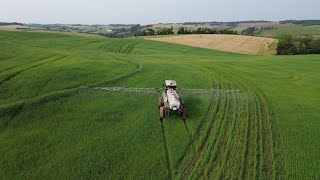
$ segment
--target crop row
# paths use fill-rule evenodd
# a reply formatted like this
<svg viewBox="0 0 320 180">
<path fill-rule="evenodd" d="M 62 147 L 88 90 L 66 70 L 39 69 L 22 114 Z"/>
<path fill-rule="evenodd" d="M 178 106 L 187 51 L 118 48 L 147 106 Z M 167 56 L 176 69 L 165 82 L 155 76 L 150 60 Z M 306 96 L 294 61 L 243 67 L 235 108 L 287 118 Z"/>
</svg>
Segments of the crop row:
<svg viewBox="0 0 320 180">
<path fill-rule="evenodd" d="M 116 53 L 127 54 L 131 54 L 136 44 L 138 44 L 138 42 L 136 41 L 123 41 L 116 40 L 109 42 L 98 47 L 101 49 L 107 52 Z"/>
<path fill-rule="evenodd" d="M 281 154 L 274 139 L 276 138 L 274 133 L 276 130 L 275 124 L 271 122 L 273 117 L 271 108 L 263 94 L 250 85 L 231 73 L 223 71 L 218 67 L 208 67 L 212 74 L 217 74 L 220 78 L 213 83 L 221 89 L 240 89 L 240 93 L 225 94 L 221 93 L 213 95 L 203 123 L 193 136 L 193 140 L 188 149 L 181 160 L 174 169 L 174 176 L 178 178 L 215 178 L 219 179 L 224 178 L 233 179 L 237 178 L 241 179 L 246 178 L 261 178 L 265 177 L 270 178 L 280 177 L 284 176 L 281 161 Z"/>
</svg>

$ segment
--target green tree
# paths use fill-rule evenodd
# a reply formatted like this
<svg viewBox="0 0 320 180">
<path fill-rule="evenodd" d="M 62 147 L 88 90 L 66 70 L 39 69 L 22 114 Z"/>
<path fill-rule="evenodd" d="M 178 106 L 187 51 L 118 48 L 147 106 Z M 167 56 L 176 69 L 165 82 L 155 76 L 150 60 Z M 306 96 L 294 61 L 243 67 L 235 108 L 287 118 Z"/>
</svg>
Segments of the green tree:
<svg viewBox="0 0 320 180">
<path fill-rule="evenodd" d="M 297 49 L 295 45 L 295 42 L 292 36 L 290 35 L 281 35 L 279 38 L 278 44 L 277 47 L 277 54 L 280 55 L 293 55 L 297 53 Z"/>
</svg>

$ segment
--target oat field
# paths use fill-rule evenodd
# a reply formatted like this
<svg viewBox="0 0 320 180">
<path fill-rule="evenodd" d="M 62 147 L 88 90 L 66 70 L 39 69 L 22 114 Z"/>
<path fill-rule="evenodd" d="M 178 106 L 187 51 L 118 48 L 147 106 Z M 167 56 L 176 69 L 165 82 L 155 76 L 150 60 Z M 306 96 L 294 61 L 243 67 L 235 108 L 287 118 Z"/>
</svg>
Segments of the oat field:
<svg viewBox="0 0 320 180">
<path fill-rule="evenodd" d="M 320 177 L 320 137 L 319 128 L 320 96 L 318 92 L 320 88 L 320 55 L 292 56 L 274 56 L 239 54 L 136 38 L 118 39 L 95 37 L 86 37 L 62 34 L 31 32 L 0 31 L 0 179 L 182 179 L 316 179 Z M 186 122 L 173 115 L 161 122 L 157 106 L 158 94 L 125 92 L 115 92 L 93 89 L 89 87 L 116 87 L 161 88 L 165 79 L 176 79 L 179 89 L 198 88 L 237 89 L 241 92 L 227 93 L 195 94 L 182 94 L 188 110 Z"/>
</svg>

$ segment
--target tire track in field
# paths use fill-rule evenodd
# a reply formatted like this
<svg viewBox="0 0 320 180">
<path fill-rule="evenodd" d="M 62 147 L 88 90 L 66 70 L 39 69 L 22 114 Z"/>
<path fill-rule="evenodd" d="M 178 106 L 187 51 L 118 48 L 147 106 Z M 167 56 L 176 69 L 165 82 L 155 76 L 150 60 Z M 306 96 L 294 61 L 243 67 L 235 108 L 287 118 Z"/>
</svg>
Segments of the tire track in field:
<svg viewBox="0 0 320 180">
<path fill-rule="evenodd" d="M 185 129 L 188 135 L 189 139 L 189 145 L 190 143 L 189 148 L 191 145 L 192 150 L 193 148 L 194 154 L 196 152 L 193 142 L 192 134 L 190 132 L 188 126 L 185 119 L 184 121 L 183 119 Z"/>
<path fill-rule="evenodd" d="M 87 85 L 84 86 L 88 87 L 93 87 L 101 85 L 106 85 L 118 82 L 122 80 L 124 80 L 132 77 L 142 72 L 143 66 L 144 65 L 140 64 L 129 61 L 120 60 L 120 58 L 116 56 L 112 55 L 113 58 L 118 61 L 123 63 L 124 62 L 136 66 L 136 70 L 133 71 L 116 77 L 110 80 L 103 81 L 95 83 L 94 83 Z"/>
<path fill-rule="evenodd" d="M 240 85 L 239 89 L 241 89 L 241 93 L 234 94 L 234 99 L 233 108 L 231 105 L 229 108 L 233 109 L 230 114 L 232 113 L 230 126 L 228 130 L 228 134 L 226 137 L 227 141 L 226 146 L 222 151 L 219 159 L 222 159 L 216 164 L 217 174 L 211 174 L 211 177 L 216 176 L 213 178 L 222 179 L 241 179 L 242 170 L 245 159 L 249 157 L 245 154 L 248 146 L 246 146 L 248 131 L 249 133 L 248 125 L 250 120 L 249 115 L 249 108 L 250 94 L 247 89 L 243 85 L 239 84 Z"/>
<path fill-rule="evenodd" d="M 266 41 L 264 40 L 261 45 L 259 50 L 258 55 L 263 55 L 265 48 Z"/>
<path fill-rule="evenodd" d="M 248 42 L 250 38 L 246 38 L 245 40 L 235 47 L 234 46 L 233 51 L 239 50 L 241 47 L 247 43 L 248 43 Z"/>
<path fill-rule="evenodd" d="M 249 114 L 255 118 L 254 122 L 249 122 L 253 118 L 247 117 L 248 125 L 247 123 L 247 128 L 251 126 L 255 128 L 251 129 L 249 128 L 246 133 L 244 133 L 247 138 L 243 145 L 247 149 L 243 149 L 243 156 L 240 167 L 244 168 L 240 171 L 241 175 L 239 178 L 247 178 L 247 175 L 251 175 L 257 179 L 268 178 L 283 177 L 285 169 L 281 162 L 282 158 L 281 151 L 281 147 L 276 146 L 281 143 L 277 143 L 273 140 L 278 139 L 279 135 L 274 133 L 276 130 L 274 126 L 273 127 L 274 121 L 270 118 L 275 117 L 274 113 L 270 113 L 273 111 L 270 103 L 263 93 L 258 90 L 252 85 L 244 81 L 240 78 L 233 72 L 227 72 L 224 67 L 223 74 L 221 71 L 220 73 L 225 75 L 227 79 L 229 79 L 242 86 L 253 94 L 251 96 L 255 105 L 251 106 L 251 102 L 247 105 L 251 107 L 247 109 Z M 252 137 L 254 139 L 253 142 L 249 141 L 248 137 Z M 230 163 L 237 167 L 237 163 L 231 162 Z M 232 173 L 225 172 L 227 177 Z M 282 170 L 279 173 L 278 169 Z M 251 114 L 250 111 L 255 112 Z M 278 151 L 276 153 L 275 147 Z M 250 125 L 254 123 L 254 126 Z"/>
<path fill-rule="evenodd" d="M 234 100 L 233 105 L 235 106 L 229 106 L 228 110 L 229 109 L 231 109 L 231 113 L 229 110 L 228 116 L 229 114 L 227 127 L 226 131 L 226 135 L 224 137 L 224 145 L 223 150 L 220 154 L 221 154 L 221 159 L 220 163 L 216 177 L 218 179 L 225 178 L 231 175 L 235 172 L 232 172 L 228 173 L 227 171 L 227 167 L 233 165 L 238 165 L 237 162 L 235 158 L 240 154 L 239 152 L 233 153 L 235 149 L 233 148 L 235 147 L 239 144 L 241 144 L 241 139 L 240 141 L 237 137 L 236 139 L 237 132 L 241 131 L 241 125 L 240 120 L 241 122 L 242 118 L 246 117 L 246 111 L 243 111 L 243 107 L 241 102 L 240 104 L 240 100 L 244 101 L 247 99 L 237 95 L 236 94 L 233 98 Z"/>
<path fill-rule="evenodd" d="M 196 152 L 196 150 L 194 146 L 195 140 L 197 140 L 197 138 L 201 135 L 199 134 L 201 130 L 203 125 L 201 124 L 202 125 L 198 127 L 195 134 L 193 139 L 192 140 L 191 144 L 187 147 L 183 154 L 181 159 L 179 160 L 177 164 L 178 164 L 178 167 L 175 168 L 181 167 L 182 162 L 186 160 L 185 159 L 187 156 L 191 147 L 194 147 L 195 151 L 194 149 L 194 155 Z M 210 116 L 210 112 L 212 109 L 214 102 L 214 96 L 216 95 L 212 94 L 209 105 L 207 110 L 203 121 L 204 121 Z"/>
<path fill-rule="evenodd" d="M 223 158 L 224 154 L 228 153 L 228 149 L 230 142 L 233 139 L 228 139 L 229 134 L 233 132 L 233 128 L 234 122 L 230 119 L 233 119 L 234 113 L 233 105 L 234 105 L 233 97 L 229 97 L 229 100 L 224 112 L 224 113 L 221 119 L 223 121 L 220 128 L 220 132 L 218 136 L 219 144 L 216 145 L 214 156 L 211 162 L 207 165 L 209 170 L 204 172 L 203 173 L 205 177 L 211 177 L 215 175 L 218 175 L 214 177 L 219 179 L 220 173 L 224 167 L 224 163 L 225 163 L 222 158 Z"/>
<path fill-rule="evenodd" d="M 105 81 L 95 83 L 91 83 L 86 85 L 80 85 L 78 86 L 51 92 L 47 94 L 42 95 L 31 98 L 18 101 L 0 106 L 0 115 L 6 115 L 13 116 L 13 117 L 17 115 L 17 112 L 21 112 L 23 108 L 27 105 L 38 103 L 44 103 L 58 99 L 61 97 L 65 97 L 70 96 L 75 93 L 82 89 L 83 86 L 89 87 L 93 87 L 98 85 L 101 84 L 115 83 L 115 82 L 129 78 L 135 75 L 140 72 L 143 67 L 143 65 L 132 63 L 138 66 L 136 70 Z M 18 107 L 19 111 L 16 110 Z"/>
<path fill-rule="evenodd" d="M 221 98 L 219 98 L 218 101 L 217 107 L 214 112 L 212 118 L 208 118 L 211 119 L 211 120 L 208 126 L 209 126 L 207 130 L 206 131 L 204 139 L 195 155 L 192 160 L 190 164 L 188 166 L 186 170 L 183 174 L 184 174 L 183 178 L 185 178 L 188 176 L 192 175 L 192 172 L 196 166 L 196 165 L 205 151 L 206 146 L 208 145 L 210 136 L 213 132 L 213 127 L 215 123 L 215 119 L 216 120 L 221 108 Z"/>
<path fill-rule="evenodd" d="M 100 40 L 93 40 L 95 41 L 91 41 L 87 42 L 84 44 L 76 46 L 74 46 L 66 48 L 67 52 L 68 51 L 76 50 L 78 48 L 88 46 L 90 44 L 91 45 L 92 44 L 99 43 L 103 42 Z"/>
<path fill-rule="evenodd" d="M 263 160 L 263 143 L 262 124 L 262 120 L 261 107 L 260 107 L 261 105 L 258 99 L 257 103 L 257 107 L 256 110 L 258 114 L 257 116 L 258 118 L 258 125 L 257 130 L 258 128 L 257 145 L 258 143 L 257 150 L 257 158 L 256 156 L 257 161 L 257 165 L 256 169 L 257 171 L 256 178 L 259 179 L 263 178 L 262 174 Z"/>
<path fill-rule="evenodd" d="M 274 144 L 273 140 L 272 129 L 271 131 L 270 115 L 268 111 L 268 107 L 267 103 L 262 95 L 261 95 L 257 97 L 259 98 L 259 100 L 261 103 L 261 108 L 263 116 L 262 121 L 263 125 L 263 129 L 264 137 L 263 135 L 264 144 L 263 142 L 264 147 L 263 148 L 265 153 L 264 154 L 264 159 L 268 162 L 264 164 L 264 168 L 266 171 L 266 176 L 271 177 L 275 177 L 275 173 L 274 154 L 275 154 L 273 144 Z"/>
<path fill-rule="evenodd" d="M 1 70 L 0 73 L 2 73 L 2 72 L 10 70 L 18 67 L 30 64 L 37 62 L 42 61 L 46 59 L 48 59 L 57 55 L 58 54 L 53 54 L 55 55 L 52 55 L 42 58 L 36 60 L 26 63 L 14 66 Z"/>
<path fill-rule="evenodd" d="M 52 101 L 54 101 L 60 98 L 68 97 L 76 93 L 78 89 L 76 88 L 72 88 L 72 89 L 57 91 L 59 92 L 54 92 L 39 96 L 25 100 L 23 100 L 16 102 L 0 106 L 0 116 L 10 116 L 11 118 L 12 119 L 17 116 L 22 112 L 25 107 L 30 107 L 33 105 L 46 103 Z"/>
<path fill-rule="evenodd" d="M 115 42 L 107 43 L 98 47 L 98 48 L 110 53 L 128 54 L 131 54 L 133 50 L 138 43 L 141 43 L 138 41 L 128 42 L 118 41 Z"/>
<path fill-rule="evenodd" d="M 162 119 L 161 121 L 161 128 L 162 132 L 163 142 L 165 153 L 167 168 L 169 175 L 169 179 L 173 179 L 172 172 L 171 163 L 168 149 L 168 145 L 166 137 L 164 127 Z"/>
<path fill-rule="evenodd" d="M 192 159 L 196 158 L 197 154 L 200 155 L 200 154 L 196 152 L 200 152 L 198 151 L 200 150 L 196 151 L 196 148 L 193 149 L 195 149 L 192 153 L 190 150 L 193 145 L 194 148 L 196 141 L 197 143 L 198 138 L 200 138 L 200 132 L 202 129 L 202 127 L 198 127 L 198 129 L 197 129 L 192 142 L 189 146 L 184 153 L 181 160 L 176 164 L 179 165 L 175 168 L 177 168 L 176 172 L 179 173 L 183 173 L 186 169 L 187 171 L 187 166 L 185 170 L 184 167 L 185 164 L 186 166 L 189 162 L 189 159 L 187 158 L 191 158 L 190 162 L 194 161 Z M 214 93 L 211 97 L 210 103 L 208 107 L 207 112 L 204 118 L 204 122 L 210 116 L 214 102 Z M 218 98 L 218 102 L 219 100 L 221 98 Z M 182 168 L 184 169 L 181 169 Z"/>
<path fill-rule="evenodd" d="M 260 139 L 259 132 L 259 118 L 258 103 L 257 98 L 255 94 L 253 94 L 254 98 L 254 104 L 255 102 L 254 111 L 255 122 L 254 137 L 254 146 L 255 144 L 253 151 L 253 171 L 252 176 L 253 178 L 257 178 L 258 166 L 260 159 L 258 158 L 259 150 L 259 137 Z"/>
<path fill-rule="evenodd" d="M 212 172 L 216 172 L 218 176 L 218 180 L 220 175 L 231 175 L 235 172 L 226 173 L 222 173 L 230 166 L 241 165 L 233 158 L 235 158 L 240 156 L 238 155 L 241 154 L 234 150 L 233 146 L 236 144 L 243 146 L 240 142 L 240 140 L 234 143 L 236 140 L 234 134 L 242 131 L 235 128 L 239 128 L 237 124 L 241 123 L 241 119 L 247 119 L 247 114 L 246 110 L 240 112 L 239 108 L 244 109 L 246 104 L 244 101 L 247 101 L 247 95 L 245 95 L 245 98 L 241 98 L 241 94 L 237 94 L 230 98 L 234 99 L 233 103 L 229 106 L 227 111 L 228 117 L 223 126 L 225 130 L 220 130 L 226 133 L 222 134 L 224 135 L 219 135 L 220 144 L 216 146 L 215 151 L 213 160 L 210 160 L 208 164 L 209 170 L 203 171 L 204 178 L 211 177 L 216 174 Z M 247 90 L 242 86 L 240 86 L 241 91 L 246 93 Z M 234 83 L 232 79 L 225 77 L 229 81 Z M 242 112 L 241 116 L 237 113 Z M 227 159 L 232 157 L 234 160 Z M 223 146 L 223 148 L 219 148 L 219 146 Z M 239 97 L 241 100 L 243 101 L 239 101 Z M 224 117 L 221 118 L 225 119 Z"/>
<path fill-rule="evenodd" d="M 259 162 L 259 173 L 259 177 L 267 177 L 274 178 L 275 176 L 276 167 L 274 157 L 275 159 L 275 153 L 273 145 L 274 144 L 273 139 L 273 131 L 271 126 L 270 117 L 271 115 L 269 111 L 269 110 L 273 111 L 269 103 L 268 105 L 268 101 L 261 92 L 257 91 L 254 91 L 256 98 L 258 106 L 257 107 L 258 117 L 258 121 L 260 124 L 260 128 L 258 129 L 260 133 L 259 141 L 260 143 L 260 149 L 258 154 Z"/>
<path fill-rule="evenodd" d="M 217 148 L 216 141 L 219 141 L 219 139 L 214 139 L 213 143 L 211 139 L 215 137 L 216 136 L 211 134 L 216 134 L 220 130 L 214 129 L 213 128 L 213 122 L 224 118 L 221 118 L 217 119 L 218 113 L 220 114 L 220 110 L 218 108 L 222 107 L 221 106 L 221 100 L 220 95 L 217 100 L 218 103 L 216 105 L 217 109 L 213 110 L 214 112 L 212 116 L 214 116 L 213 118 L 209 118 L 209 124 L 209 128 L 205 128 L 203 129 L 204 124 L 202 126 L 198 127 L 195 135 L 194 142 L 195 143 L 200 142 L 200 147 L 191 160 L 185 157 L 190 157 L 190 152 L 185 153 L 184 158 L 178 162 L 181 173 L 182 171 L 183 173 L 183 177 L 191 177 L 196 174 L 195 173 L 194 171 L 202 171 L 204 167 L 198 167 L 209 162 L 202 162 L 207 160 L 202 157 L 204 156 L 208 156 L 208 152 L 210 155 L 210 149 L 207 148 L 214 146 L 216 150 Z M 208 121 L 207 119 L 209 115 L 212 108 L 213 103 L 210 103 L 204 121 Z M 205 138 L 201 138 L 199 131 L 202 129 L 203 134 Z M 185 164 L 190 164 L 185 168 L 180 168 Z M 215 83 L 213 84 L 218 84 L 219 88 L 220 87 L 220 83 Z M 221 123 L 217 122 L 219 127 L 220 124 L 221 126 Z M 213 73 L 210 70 L 209 73 Z M 190 149 L 190 147 L 187 148 Z"/>
<path fill-rule="evenodd" d="M 246 142 L 244 155 L 244 159 L 241 172 L 242 173 L 241 176 L 242 179 L 247 179 L 247 176 L 248 170 L 250 166 L 250 159 L 249 155 L 251 151 L 252 143 L 251 139 L 250 139 L 252 135 L 252 128 L 254 119 L 253 116 L 251 109 L 251 108 L 255 106 L 253 106 L 252 97 L 251 92 L 249 95 L 250 97 L 248 105 L 248 121 L 246 131 L 247 129 L 246 138 Z"/>
<path fill-rule="evenodd" d="M 37 67 L 45 64 L 60 60 L 68 56 L 69 55 L 64 55 L 64 56 L 48 61 L 34 65 L 30 67 L 23 69 L 9 75 L 8 75 L 4 78 L 0 80 L 0 86 L 4 83 L 15 77 L 23 72 Z"/>
</svg>

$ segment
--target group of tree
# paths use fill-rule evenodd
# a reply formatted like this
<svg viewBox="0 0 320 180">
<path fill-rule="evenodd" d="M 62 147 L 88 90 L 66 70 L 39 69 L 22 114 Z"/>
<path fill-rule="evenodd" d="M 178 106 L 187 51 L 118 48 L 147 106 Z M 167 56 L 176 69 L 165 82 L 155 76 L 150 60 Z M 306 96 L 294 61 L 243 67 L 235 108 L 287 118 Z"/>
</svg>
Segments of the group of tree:
<svg viewBox="0 0 320 180">
<path fill-rule="evenodd" d="M 280 24 L 285 24 L 290 23 L 299 25 L 308 26 L 316 25 L 320 25 L 320 20 L 287 20 L 283 21 L 280 21 Z"/>
<path fill-rule="evenodd" d="M 261 33 L 262 31 L 275 29 L 275 28 L 271 26 L 268 26 L 264 27 L 258 27 L 260 28 L 256 27 L 249 27 L 245 29 L 241 32 L 242 35 L 246 35 L 253 36 L 253 35 Z"/>
<path fill-rule="evenodd" d="M 178 30 L 177 34 L 237 34 L 237 31 L 235 31 L 228 29 L 220 29 L 222 30 L 213 29 L 206 27 L 204 27 L 200 28 L 200 27 L 195 30 L 189 30 L 183 27 L 182 27 Z"/>
<path fill-rule="evenodd" d="M 279 39 L 277 47 L 277 54 L 280 55 L 288 55 L 307 54 L 320 54 L 320 39 L 315 39 L 311 37 L 305 37 L 301 38 L 293 37 L 290 35 L 283 35 L 279 37 Z"/>
<path fill-rule="evenodd" d="M 23 26 L 23 24 L 22 23 L 14 22 L 0 22 L 0 26 L 13 25 L 19 25 Z"/>
<path fill-rule="evenodd" d="M 249 27 L 245 29 L 240 33 L 243 35 L 248 35 L 253 36 L 255 33 L 257 29 L 256 27 Z"/>
<path fill-rule="evenodd" d="M 156 31 L 154 29 L 150 28 L 145 28 L 147 29 L 143 29 L 135 33 L 135 36 L 149 36 L 156 35 Z"/>
<path fill-rule="evenodd" d="M 173 27 L 172 25 L 170 28 L 165 28 L 167 27 L 159 29 L 156 31 L 157 36 L 158 35 L 167 35 L 174 34 Z"/>
<path fill-rule="evenodd" d="M 135 36 L 145 36 L 160 35 L 167 35 L 174 34 L 173 27 L 168 28 L 164 27 L 166 28 L 160 28 L 156 30 L 153 29 L 148 27 L 149 28 L 142 29 L 136 32 L 135 31 Z"/>
</svg>

